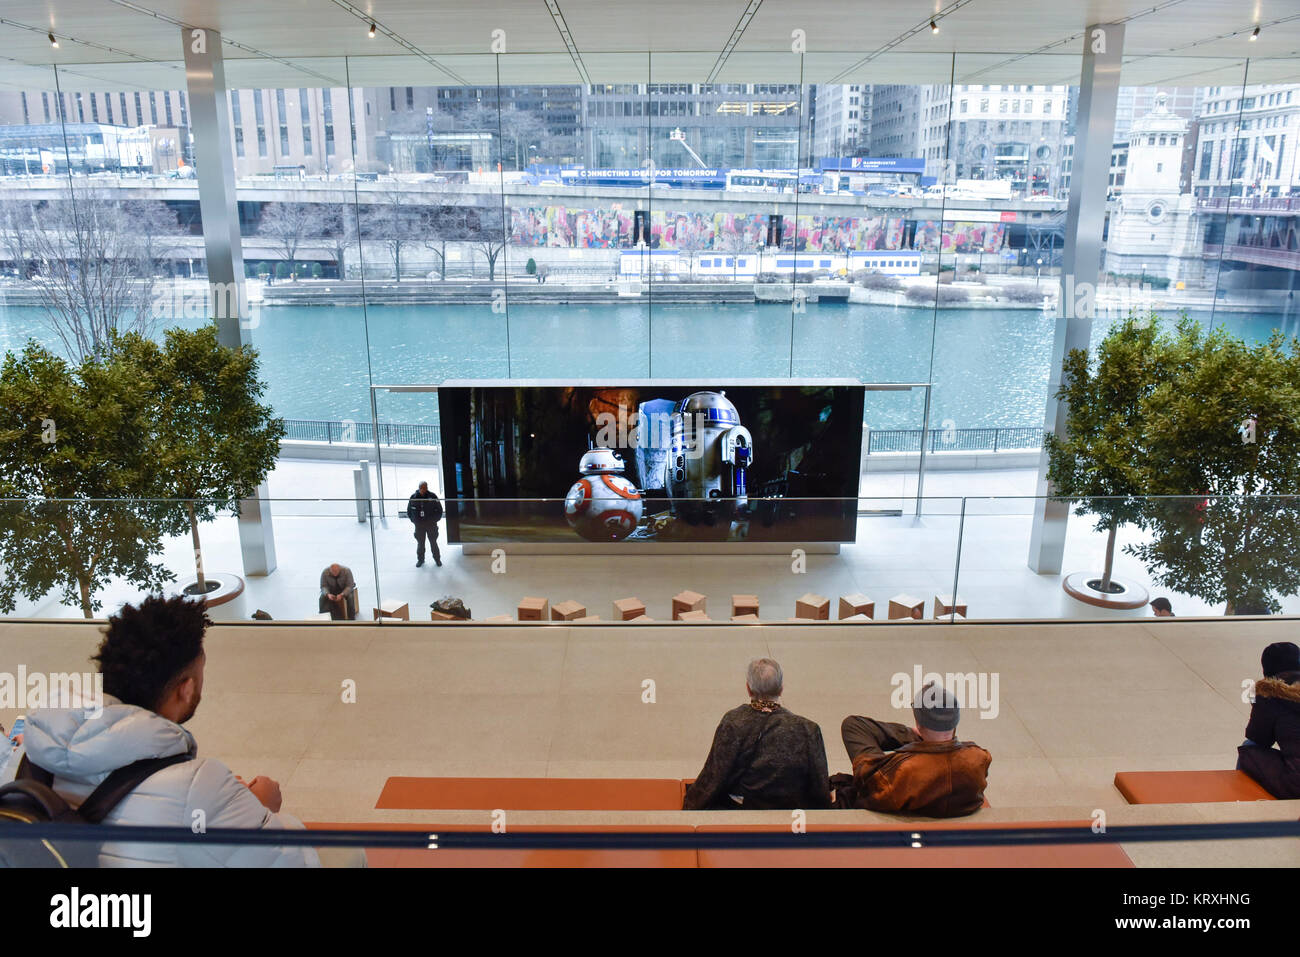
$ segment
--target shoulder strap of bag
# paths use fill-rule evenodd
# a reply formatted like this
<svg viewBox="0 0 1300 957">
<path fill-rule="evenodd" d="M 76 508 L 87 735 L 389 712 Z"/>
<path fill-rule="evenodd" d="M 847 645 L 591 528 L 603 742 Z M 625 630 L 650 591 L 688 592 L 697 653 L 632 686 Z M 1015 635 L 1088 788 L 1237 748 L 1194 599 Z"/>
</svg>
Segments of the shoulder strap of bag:
<svg viewBox="0 0 1300 957">
<path fill-rule="evenodd" d="M 108 813 L 146 779 L 164 768 L 192 758 L 189 752 L 160 758 L 143 759 L 111 772 L 78 807 L 76 814 L 88 823 L 101 823 Z"/>
</svg>

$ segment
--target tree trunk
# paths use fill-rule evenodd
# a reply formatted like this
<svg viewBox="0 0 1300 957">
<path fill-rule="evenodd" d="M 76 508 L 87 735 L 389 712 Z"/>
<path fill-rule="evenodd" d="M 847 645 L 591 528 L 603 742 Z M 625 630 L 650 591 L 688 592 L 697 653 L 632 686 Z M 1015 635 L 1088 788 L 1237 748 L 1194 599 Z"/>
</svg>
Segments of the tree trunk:
<svg viewBox="0 0 1300 957">
<path fill-rule="evenodd" d="M 1118 523 L 1111 525 L 1108 535 L 1104 567 L 1100 590 L 1104 593 L 1108 593 L 1111 580 Z"/>
<path fill-rule="evenodd" d="M 192 501 L 187 504 L 188 515 L 190 523 L 196 566 L 196 575 L 198 594 L 202 597 L 206 592 L 206 584 L 204 575 L 198 525 Z"/>
<path fill-rule="evenodd" d="M 87 619 L 93 618 L 93 609 L 91 603 L 91 595 L 88 581 L 84 578 L 79 576 L 78 582 L 80 593 L 81 607 L 83 612 L 83 616 Z"/>
</svg>

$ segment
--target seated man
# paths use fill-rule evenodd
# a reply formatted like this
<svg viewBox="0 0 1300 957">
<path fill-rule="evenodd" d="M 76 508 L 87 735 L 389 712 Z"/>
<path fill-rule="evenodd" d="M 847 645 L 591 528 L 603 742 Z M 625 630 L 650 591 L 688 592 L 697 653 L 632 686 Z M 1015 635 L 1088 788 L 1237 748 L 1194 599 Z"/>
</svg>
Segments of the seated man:
<svg viewBox="0 0 1300 957">
<path fill-rule="evenodd" d="M 830 807 L 830 800 L 826 753 L 819 725 L 784 708 L 779 702 L 783 689 L 783 676 L 778 662 L 763 657 L 749 663 L 746 686 L 750 702 L 726 713 L 719 724 L 705 765 L 685 795 L 683 809 L 805 809 Z"/>
<path fill-rule="evenodd" d="M 1261 662 L 1264 677 L 1255 683 L 1255 698 L 1245 732 L 1246 740 L 1239 748 L 1237 768 L 1245 772 L 1277 799 L 1300 799 L 1300 648 L 1290 641 L 1270 644 L 1264 651 Z"/>
<path fill-rule="evenodd" d="M 96 659 L 103 678 L 103 713 L 84 707 L 36 710 L 29 716 L 25 740 L 28 762 L 53 776 L 52 787 L 72 805 L 84 800 L 111 772 L 140 760 L 182 754 L 188 757 L 149 776 L 109 812 L 104 824 L 194 828 L 201 821 L 204 828 L 301 829 L 301 822 L 280 813 L 281 795 L 278 782 L 262 776 L 245 783 L 217 759 L 198 757 L 196 740 L 182 725 L 194 715 L 202 697 L 205 660 L 203 634 L 210 623 L 203 605 L 178 596 L 168 599 L 148 597 L 137 607 L 127 604 L 109 622 Z M 100 852 L 100 866 L 286 867 L 321 866 L 313 848 L 205 843 L 105 843 Z"/>
<path fill-rule="evenodd" d="M 954 695 L 937 683 L 930 683 L 917 694 L 913 708 L 915 727 L 851 715 L 842 722 L 842 736 L 853 770 L 854 806 L 877 811 L 905 813 L 936 817 L 953 817 L 971 814 L 982 806 L 991 754 L 973 743 L 956 740 L 955 732 L 959 719 L 959 704 Z"/>
<path fill-rule="evenodd" d="M 320 597 L 318 605 L 320 613 L 328 612 L 334 620 L 354 620 L 357 616 L 357 602 L 355 581 L 350 569 L 337 563 L 333 563 L 322 571 L 320 579 Z"/>
</svg>

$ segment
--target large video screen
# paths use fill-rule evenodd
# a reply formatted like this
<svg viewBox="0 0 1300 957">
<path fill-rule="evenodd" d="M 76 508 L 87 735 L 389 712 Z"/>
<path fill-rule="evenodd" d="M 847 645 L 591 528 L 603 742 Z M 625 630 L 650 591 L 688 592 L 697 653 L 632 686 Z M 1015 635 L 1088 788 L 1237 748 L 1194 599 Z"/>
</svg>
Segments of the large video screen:
<svg viewBox="0 0 1300 957">
<path fill-rule="evenodd" d="M 863 416 L 863 386 L 839 380 L 766 384 L 745 383 L 533 384 L 511 385 L 452 383 L 439 387 L 441 442 L 447 494 L 447 540 L 452 543 L 534 543 L 726 541 L 851 542 L 855 537 Z"/>
</svg>

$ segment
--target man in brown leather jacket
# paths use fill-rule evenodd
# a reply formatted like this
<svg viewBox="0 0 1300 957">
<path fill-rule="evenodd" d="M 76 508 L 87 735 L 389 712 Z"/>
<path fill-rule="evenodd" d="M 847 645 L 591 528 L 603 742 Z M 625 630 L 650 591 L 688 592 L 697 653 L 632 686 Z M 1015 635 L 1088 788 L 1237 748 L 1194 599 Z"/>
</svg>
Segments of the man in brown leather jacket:
<svg viewBox="0 0 1300 957">
<path fill-rule="evenodd" d="M 959 704 L 953 693 L 932 682 L 918 692 L 913 707 L 915 727 L 851 715 L 842 722 L 842 738 L 851 761 L 857 806 L 871 810 L 951 818 L 970 814 L 982 807 L 991 754 L 973 743 L 956 740 L 955 732 L 959 718 Z"/>
</svg>

